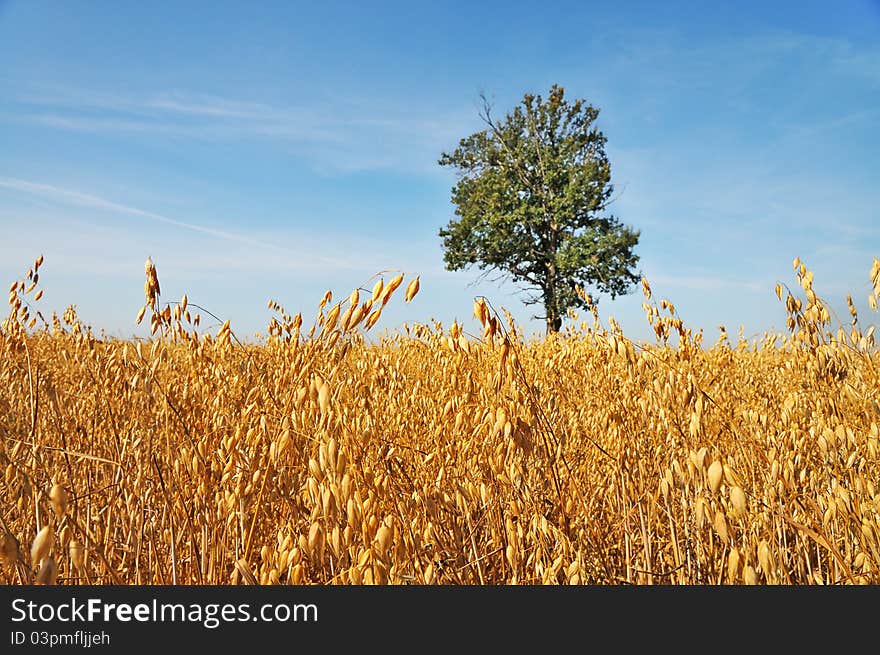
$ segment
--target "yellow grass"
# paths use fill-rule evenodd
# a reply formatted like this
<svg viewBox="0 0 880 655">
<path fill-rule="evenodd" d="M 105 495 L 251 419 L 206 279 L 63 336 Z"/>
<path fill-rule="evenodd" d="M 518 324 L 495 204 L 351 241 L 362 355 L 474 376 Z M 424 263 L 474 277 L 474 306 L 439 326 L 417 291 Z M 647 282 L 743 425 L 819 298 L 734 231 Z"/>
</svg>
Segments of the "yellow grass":
<svg viewBox="0 0 880 655">
<path fill-rule="evenodd" d="M 683 324 L 669 301 L 652 302 L 648 281 L 643 282 L 646 315 L 657 336 L 657 345 L 633 344 L 612 320 L 604 328 L 597 314 L 556 337 L 528 342 L 485 298 L 473 302 L 481 332 L 468 335 L 461 325 L 413 325 L 370 342 L 363 338 L 404 278 L 370 281 L 335 305 L 328 291 L 310 330 L 274 301 L 266 342 L 242 345 L 228 321 L 217 320 L 211 335 L 194 298 L 161 303 L 156 268 L 146 266 L 145 309 L 131 318 L 150 319 L 150 342 L 100 340 L 80 321 L 73 308 L 49 322 L 38 311 L 40 257 L 25 279 L 10 286 L 10 311 L 0 330 L 0 582 L 8 584 L 371 584 L 880 584 L 880 363 L 871 331 L 860 332 L 854 307 L 844 327 L 812 289 L 812 273 L 796 260 L 797 288 L 776 287 L 789 315 L 789 334 L 731 343 L 725 331 L 711 348 Z M 874 264 L 872 298 L 880 291 L 880 265 Z M 419 284 L 413 277 L 403 299 L 411 302 Z"/>
</svg>

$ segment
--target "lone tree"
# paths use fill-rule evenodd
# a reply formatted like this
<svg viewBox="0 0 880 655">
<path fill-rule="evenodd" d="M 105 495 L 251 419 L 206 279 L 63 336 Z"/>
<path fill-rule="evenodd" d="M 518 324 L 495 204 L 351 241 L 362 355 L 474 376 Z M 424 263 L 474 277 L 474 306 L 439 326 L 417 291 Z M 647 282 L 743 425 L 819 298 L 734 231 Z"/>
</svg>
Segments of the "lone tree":
<svg viewBox="0 0 880 655">
<path fill-rule="evenodd" d="M 528 304 L 543 303 L 546 321 L 547 333 L 558 332 L 568 309 L 587 305 L 579 290 L 589 285 L 613 297 L 626 293 L 641 276 L 632 270 L 639 258 L 632 252 L 640 234 L 605 213 L 613 192 L 610 165 L 604 149 L 606 138 L 593 124 L 600 111 L 582 100 L 566 101 L 563 88 L 554 84 L 546 101 L 529 93 L 501 123 L 492 118 L 490 104 L 483 95 L 481 117 L 488 127 L 461 140 L 455 152 L 442 154 L 438 164 L 456 168 L 460 179 L 451 192 L 457 218 L 440 230 L 447 270 L 458 270 L 475 265 L 486 272 L 495 271 L 535 293 L 524 300 Z"/>
</svg>

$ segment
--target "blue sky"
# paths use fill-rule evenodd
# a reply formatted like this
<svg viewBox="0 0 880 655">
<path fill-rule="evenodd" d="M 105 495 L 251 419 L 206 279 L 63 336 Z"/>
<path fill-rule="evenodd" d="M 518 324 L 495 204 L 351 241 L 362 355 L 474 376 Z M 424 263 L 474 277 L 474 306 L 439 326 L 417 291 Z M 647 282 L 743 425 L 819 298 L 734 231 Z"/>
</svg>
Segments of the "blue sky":
<svg viewBox="0 0 880 655">
<path fill-rule="evenodd" d="M 530 333 L 544 329 L 512 285 L 478 280 L 479 271 L 447 272 L 437 231 L 454 216 L 449 194 L 456 176 L 436 163 L 462 137 L 483 128 L 478 116 L 480 92 L 493 99 L 496 115 L 511 110 L 526 91 L 544 95 L 554 82 L 599 108 L 618 197 L 611 209 L 622 222 L 641 230 L 640 267 L 658 298 L 670 299 L 688 326 L 705 329 L 707 342 L 715 341 L 719 324 L 752 337 L 784 328 L 785 312 L 772 291 L 777 281 L 795 285 L 791 262 L 797 255 L 815 272 L 815 289 L 846 319 L 845 295 L 851 293 L 866 322 L 871 260 L 880 253 L 880 3 L 875 1 L 702 3 L 608 2 L 359 3 L 237 2 L 56 2 L 0 0 L 0 279 L 17 280 L 42 253 L 43 313 L 75 304 L 84 321 L 115 336 L 146 335 L 133 321 L 143 301 L 143 262 L 152 255 L 166 301 L 183 295 L 230 322 L 242 336 L 266 329 L 270 297 L 310 321 L 325 290 L 342 297 L 381 269 L 398 269 L 421 278 L 421 292 L 409 306 L 395 297 L 377 327 L 393 329 L 407 322 L 460 321 L 473 330 L 472 297 L 482 294 L 511 311 Z M 599 299 L 602 318 L 613 316 L 634 339 L 650 335 L 638 289 L 626 297 Z"/>
</svg>

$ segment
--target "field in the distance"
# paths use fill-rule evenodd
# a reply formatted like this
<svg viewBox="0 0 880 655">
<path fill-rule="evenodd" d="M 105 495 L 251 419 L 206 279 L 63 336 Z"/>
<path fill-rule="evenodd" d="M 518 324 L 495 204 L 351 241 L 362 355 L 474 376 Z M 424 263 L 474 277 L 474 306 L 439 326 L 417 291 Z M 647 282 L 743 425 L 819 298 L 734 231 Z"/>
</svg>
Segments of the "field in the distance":
<svg viewBox="0 0 880 655">
<path fill-rule="evenodd" d="M 211 336 L 197 335 L 192 305 L 159 302 L 157 272 L 148 265 L 144 319 L 153 321 L 154 339 L 141 343 L 97 339 L 70 311 L 54 320 L 39 313 L 39 261 L 10 291 L 10 312 L 0 331 L 0 583 L 113 584 L 628 584 L 880 584 L 880 362 L 872 335 L 848 315 L 842 326 L 812 290 L 812 273 L 795 261 L 796 286 L 776 289 L 789 314 L 790 333 L 752 342 L 724 338 L 704 345 L 645 284 L 645 310 L 660 345 L 642 346 L 593 317 L 558 337 L 528 343 L 489 304 L 474 303 L 485 332 L 463 336 L 460 326 L 416 325 L 370 344 L 363 335 L 379 321 L 382 304 L 417 290 L 399 276 L 353 294 L 324 299 L 312 330 L 277 306 L 266 343 L 241 345 L 228 324 Z M 880 262 L 874 261 L 872 306 L 880 292 Z"/>
</svg>

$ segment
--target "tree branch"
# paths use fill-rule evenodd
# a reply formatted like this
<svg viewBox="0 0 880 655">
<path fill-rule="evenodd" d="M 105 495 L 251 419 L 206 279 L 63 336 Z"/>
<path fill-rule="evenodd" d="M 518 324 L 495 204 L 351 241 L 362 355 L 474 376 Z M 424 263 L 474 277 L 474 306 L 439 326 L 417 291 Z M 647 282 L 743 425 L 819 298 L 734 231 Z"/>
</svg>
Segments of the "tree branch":
<svg viewBox="0 0 880 655">
<path fill-rule="evenodd" d="M 500 130 L 491 118 L 491 105 L 483 93 L 480 96 L 483 103 L 483 112 L 480 117 L 492 130 L 493 133 L 501 144 L 504 149 L 511 158 L 515 166 L 515 170 L 524 186 L 534 193 L 534 188 L 531 182 L 526 175 L 520 163 L 519 159 L 505 141 Z"/>
</svg>

